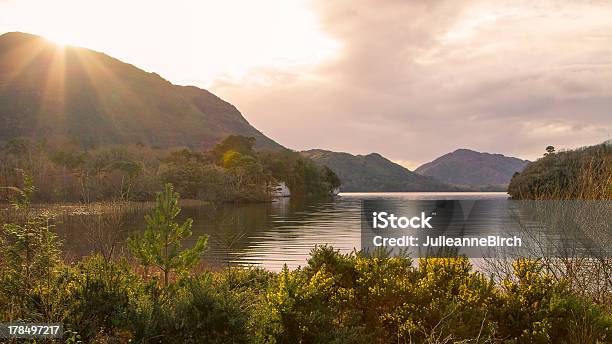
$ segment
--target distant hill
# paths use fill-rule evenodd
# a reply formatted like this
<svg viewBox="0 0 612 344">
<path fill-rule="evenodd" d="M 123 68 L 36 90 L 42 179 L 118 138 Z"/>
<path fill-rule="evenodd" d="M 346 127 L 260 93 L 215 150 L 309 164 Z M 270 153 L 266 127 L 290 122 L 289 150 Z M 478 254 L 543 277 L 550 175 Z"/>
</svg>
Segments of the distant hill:
<svg viewBox="0 0 612 344">
<path fill-rule="evenodd" d="M 596 200 L 612 200 L 612 141 L 607 141 L 599 145 L 584 147 L 573 150 L 552 153 L 528 164 L 524 170 L 513 177 L 507 191 L 514 199 L 548 199 L 557 200 L 561 199 Z"/>
<path fill-rule="evenodd" d="M 0 36 L 0 141 L 18 137 L 30 137 L 59 143 L 68 142 L 79 144 L 86 147 L 107 144 L 141 143 L 146 145 L 165 147 L 185 146 L 193 148 L 209 148 L 230 134 L 256 137 L 256 146 L 260 148 L 280 148 L 281 146 L 251 126 L 236 108 L 208 91 L 194 87 L 175 86 L 154 73 L 149 73 L 101 53 L 79 47 L 60 47 L 38 36 L 14 32 Z"/>
<path fill-rule="evenodd" d="M 324 150 L 315 149 L 301 152 L 301 154 L 321 165 L 327 166 L 337 174 L 342 182 L 341 191 L 348 192 L 374 192 L 429 191 L 464 191 L 465 189 L 438 181 L 433 178 L 416 174 L 376 153 L 365 155 L 354 155 Z"/>
<path fill-rule="evenodd" d="M 465 185 L 483 190 L 496 190 L 505 191 L 514 173 L 522 171 L 529 162 L 529 161 L 497 154 L 483 153 L 467 149 L 460 149 L 444 155 L 436 159 L 417 168 L 415 171 L 422 175 L 431 176 L 441 181 L 457 185 Z"/>
</svg>

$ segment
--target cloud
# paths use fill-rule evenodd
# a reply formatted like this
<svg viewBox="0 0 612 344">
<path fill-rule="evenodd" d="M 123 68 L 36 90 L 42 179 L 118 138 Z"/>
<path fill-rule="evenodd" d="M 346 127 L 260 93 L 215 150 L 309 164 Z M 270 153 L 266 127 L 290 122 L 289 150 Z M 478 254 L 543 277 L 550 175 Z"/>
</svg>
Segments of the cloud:
<svg viewBox="0 0 612 344">
<path fill-rule="evenodd" d="M 612 83 L 612 6 L 602 2 L 567 1 L 563 2 L 447 1 L 320 1 L 311 5 L 319 20 L 320 29 L 340 44 L 339 55 L 315 67 L 300 68 L 288 71 L 257 70 L 240 83 L 217 83 L 212 89 L 239 107 L 254 125 L 283 144 L 295 149 L 320 148 L 363 154 L 375 151 L 397 161 L 427 161 L 458 148 L 469 148 L 532 159 L 540 156 L 545 146 L 572 147 L 596 143 L 612 137 Z"/>
</svg>

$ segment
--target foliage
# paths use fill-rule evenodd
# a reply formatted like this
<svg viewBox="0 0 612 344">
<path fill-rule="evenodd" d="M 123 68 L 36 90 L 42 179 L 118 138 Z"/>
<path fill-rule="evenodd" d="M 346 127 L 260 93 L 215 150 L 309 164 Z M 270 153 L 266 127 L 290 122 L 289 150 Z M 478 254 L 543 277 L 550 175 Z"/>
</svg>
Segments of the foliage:
<svg viewBox="0 0 612 344">
<path fill-rule="evenodd" d="M 612 145 L 604 143 L 604 144 L 568 151 L 555 152 L 552 146 L 547 147 L 547 152 L 544 157 L 527 165 L 523 172 L 515 174 L 508 188 L 508 192 L 513 198 L 520 199 L 573 199 L 596 200 L 612 200 Z"/>
<path fill-rule="evenodd" d="M 140 274 L 139 267 L 130 264 L 124 259 L 111 259 L 101 256 L 86 257 L 75 264 L 67 264 L 60 259 L 60 245 L 53 232 L 53 218 L 30 215 L 25 207 L 23 218 L 3 226 L 0 238 L 0 322 L 20 320 L 63 323 L 70 340 L 89 342 L 188 343 L 429 343 L 609 343 L 612 338 L 612 314 L 573 291 L 568 282 L 549 276 L 540 261 L 523 259 L 515 262 L 512 275 L 498 282 L 479 272 L 474 272 L 468 258 L 422 258 L 415 263 L 411 259 L 383 254 L 367 255 L 360 252 L 344 254 L 328 246 L 315 247 L 305 267 L 290 271 L 287 267 L 278 273 L 257 269 L 230 269 L 218 272 L 197 272 L 193 269 L 206 245 L 203 237 L 191 248 L 183 250 L 181 242 L 191 234 L 189 218 L 182 224 L 175 222 L 180 211 L 177 193 L 168 185 L 158 194 L 156 206 L 146 218 L 148 226 L 144 236 L 130 240 L 132 251 L 142 264 L 155 266 L 164 273 L 164 284 L 158 283 L 156 275 Z M 179 274 L 169 283 L 168 274 L 175 271 L 185 272 Z"/>
<path fill-rule="evenodd" d="M 196 277 L 182 280 L 171 289 L 162 291 L 154 290 L 137 303 L 135 308 L 136 312 L 130 324 L 135 337 L 146 342 L 177 343 L 247 343 L 249 339 L 247 326 L 250 315 L 242 309 L 241 298 L 239 294 L 230 292 L 220 289 L 215 284 L 210 274 L 205 273 Z"/>
<path fill-rule="evenodd" d="M 22 171 L 24 182 L 24 189 L 17 189 L 19 193 L 18 198 L 11 202 L 18 215 L 15 222 L 3 224 L 0 228 L 0 311 L 4 308 L 11 310 L 9 318 L 26 316 L 38 320 L 49 320 L 54 314 L 54 307 L 51 295 L 58 286 L 53 283 L 52 278 L 55 270 L 60 263 L 60 244 L 54 231 L 49 217 L 42 215 L 32 215 L 30 211 L 30 200 L 35 189 L 30 176 Z"/>
<path fill-rule="evenodd" d="M 284 180 L 290 187 L 294 196 L 328 196 L 339 183 L 337 176 L 330 170 L 319 167 L 298 153 L 283 149 L 275 151 L 255 151 L 253 138 L 232 135 L 226 138 L 211 150 L 206 152 L 187 149 L 173 150 L 157 149 L 140 145 L 117 145 L 86 149 L 71 145 L 53 146 L 25 139 L 16 139 L 6 142 L 0 151 L 0 199 L 13 199 L 25 189 L 12 187 L 22 184 L 22 170 L 38 188 L 32 202 L 91 202 L 109 200 L 154 200 L 156 190 L 171 182 L 185 198 L 213 201 L 265 201 L 270 199 L 270 189 L 279 182 Z"/>
<path fill-rule="evenodd" d="M 282 343 L 368 343 L 375 342 L 384 343 L 475 342 L 540 343 L 581 342 L 604 343 L 612 337 L 612 317 L 597 307 L 574 296 L 564 284 L 555 281 L 541 272 L 537 262 L 518 261 L 514 279 L 505 281 L 498 286 L 481 274 L 471 271 L 471 265 L 466 258 L 420 259 L 417 268 L 406 258 L 367 258 L 360 255 L 343 255 L 327 246 L 314 250 L 307 267 L 293 271 L 285 269 L 278 275 L 278 285 L 268 293 L 264 314 L 269 314 L 267 321 L 258 328 L 258 338 L 263 341 Z"/>
<path fill-rule="evenodd" d="M 451 336 L 454 340 L 478 337 L 488 304 L 494 295 L 492 283 L 478 274 L 470 272 L 469 263 L 464 259 L 421 260 L 418 268 L 413 267 L 410 260 L 405 258 L 370 258 L 359 255 L 343 255 L 328 247 L 323 247 L 314 251 L 307 267 L 293 272 L 284 269 L 279 275 L 279 285 L 276 292 L 270 293 L 268 300 L 271 314 L 275 314 L 277 326 L 269 326 L 278 331 L 271 336 L 278 342 L 351 342 L 420 342 L 439 331 Z"/>
<path fill-rule="evenodd" d="M 154 279 L 141 278 L 125 260 L 109 261 L 99 256 L 86 258 L 74 266 L 60 264 L 48 277 L 55 289 L 46 292 L 51 311 L 46 321 L 60 321 L 71 334 L 86 342 L 128 342 L 169 343 L 173 342 L 242 343 L 443 343 L 467 342 L 487 343 L 608 343 L 612 335 L 612 316 L 593 304 L 574 295 L 566 285 L 543 273 L 537 261 L 524 260 L 516 261 L 514 275 L 498 284 L 474 271 L 466 258 L 420 259 L 416 266 L 407 258 L 367 257 L 357 253 L 343 255 L 329 246 L 314 249 L 306 267 L 292 271 L 286 268 L 277 274 L 259 269 L 237 269 L 230 278 L 227 272 L 207 272 L 181 276 L 171 285 L 162 288 Z M 36 303 L 22 304 L 18 317 L 13 312 L 14 308 L 0 307 L 0 319 L 38 319 L 39 309 Z M 23 290 L 30 298 L 38 294 L 31 288 Z M 4 268 L 16 268 L 11 264 L 2 261 Z M 0 297 L 7 298 L 4 290 Z"/>
<path fill-rule="evenodd" d="M 23 178 L 23 188 L 13 187 L 7 187 L 5 188 L 15 192 L 18 196 L 10 199 L 10 203 L 12 207 L 16 210 L 22 210 L 26 209 L 30 206 L 33 193 L 37 189 L 34 185 L 32 177 L 23 170 L 17 169 L 21 174 Z"/>
<path fill-rule="evenodd" d="M 41 217 L 29 218 L 22 224 L 14 223 L 2 225 L 0 236 L 0 305 L 5 301 L 5 306 L 13 310 L 13 316 L 20 317 L 26 316 L 39 320 L 47 320 L 52 314 L 52 302 L 50 295 L 56 288 L 51 278 L 60 261 L 59 243 L 47 218 Z"/>
<path fill-rule="evenodd" d="M 172 163 L 167 164 L 162 167 L 161 178 L 165 183 L 172 183 L 176 188 L 178 192 L 186 198 L 195 199 L 202 199 L 214 201 L 220 201 L 229 200 L 234 196 L 229 193 L 230 178 L 223 168 L 212 164 L 204 164 L 193 159 L 190 159 L 178 164 Z"/>
<path fill-rule="evenodd" d="M 514 262 L 514 278 L 502 282 L 500 295 L 493 310 L 493 315 L 498 321 L 498 327 L 499 335 L 503 338 L 508 338 L 509 343 L 557 343 L 562 342 L 603 343 L 612 338 L 612 315 L 607 314 L 600 309 L 573 295 L 567 283 L 558 282 L 551 276 L 542 273 L 542 267 L 538 261 L 523 259 Z"/>
<path fill-rule="evenodd" d="M 78 334 L 83 339 L 99 337 L 107 335 L 130 338 L 123 329 L 131 322 L 132 302 L 145 292 L 146 285 L 132 270 L 124 260 L 116 262 L 108 261 L 101 256 L 94 256 L 83 260 L 73 267 L 66 267 L 57 277 L 57 283 L 66 286 L 60 296 L 67 300 L 64 322 L 66 329 Z"/>
<path fill-rule="evenodd" d="M 255 144 L 255 139 L 252 137 L 246 137 L 238 135 L 228 135 L 222 142 L 218 144 L 212 149 L 211 154 L 214 160 L 218 163 L 224 163 L 226 152 L 235 152 L 241 154 L 239 155 L 254 156 L 255 154 L 254 148 Z"/>
<path fill-rule="evenodd" d="M 340 180 L 338 176 L 328 168 L 323 166 L 318 165 L 308 158 L 304 157 L 299 153 L 288 150 L 283 150 L 276 152 L 264 152 L 260 153 L 260 158 L 265 170 L 268 170 L 275 179 L 281 181 L 285 181 L 291 192 L 292 196 L 305 197 L 327 197 L 339 186 Z"/>
<path fill-rule="evenodd" d="M 164 286 L 168 285 L 170 272 L 175 271 L 180 273 L 188 271 L 200 261 L 201 257 L 207 246 L 207 236 L 200 236 L 193 247 L 186 249 L 182 249 L 182 241 L 191 236 L 192 219 L 187 219 L 182 225 L 174 222 L 181 210 L 178 204 L 179 194 L 175 192 L 171 184 L 167 184 L 163 192 L 158 193 L 155 206 L 145 218 L 147 227 L 142 237 L 135 236 L 128 241 L 131 253 L 146 268 L 152 264 L 163 272 L 163 280 Z"/>
</svg>

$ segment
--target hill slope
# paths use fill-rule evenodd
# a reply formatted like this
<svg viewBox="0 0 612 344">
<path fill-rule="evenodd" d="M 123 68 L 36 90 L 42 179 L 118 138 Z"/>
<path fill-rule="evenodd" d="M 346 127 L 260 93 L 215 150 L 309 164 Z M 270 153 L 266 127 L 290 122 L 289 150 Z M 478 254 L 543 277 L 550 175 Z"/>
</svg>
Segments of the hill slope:
<svg viewBox="0 0 612 344">
<path fill-rule="evenodd" d="M 598 145 L 549 154 L 527 165 L 524 170 L 513 177 L 507 191 L 514 199 L 557 199 L 602 200 L 612 200 L 612 142 L 608 141 Z"/>
<path fill-rule="evenodd" d="M 459 185 L 465 185 L 473 187 L 505 190 L 515 172 L 521 172 L 529 162 L 529 161 L 497 154 L 483 153 L 465 149 L 460 149 L 444 155 L 436 159 L 417 168 L 415 172 L 424 175 L 431 176 L 443 182 Z"/>
<path fill-rule="evenodd" d="M 162 147 L 185 146 L 196 148 L 209 148 L 230 134 L 236 134 L 255 137 L 259 148 L 281 148 L 279 144 L 268 138 L 249 124 L 235 107 L 203 89 L 173 85 L 154 73 L 149 73 L 101 53 L 79 47 L 61 47 L 51 43 L 40 37 L 22 33 L 8 33 L 0 36 L 0 141 L 22 136 L 43 139 L 53 142 L 74 142 L 86 147 L 105 144 L 139 143 Z"/>
<path fill-rule="evenodd" d="M 300 152 L 305 156 L 319 164 L 327 166 L 336 173 L 342 182 L 341 191 L 348 192 L 390 192 L 413 191 L 460 191 L 465 190 L 458 187 L 437 181 L 433 178 L 416 174 L 376 153 L 365 155 L 355 155 L 316 149 Z"/>
</svg>

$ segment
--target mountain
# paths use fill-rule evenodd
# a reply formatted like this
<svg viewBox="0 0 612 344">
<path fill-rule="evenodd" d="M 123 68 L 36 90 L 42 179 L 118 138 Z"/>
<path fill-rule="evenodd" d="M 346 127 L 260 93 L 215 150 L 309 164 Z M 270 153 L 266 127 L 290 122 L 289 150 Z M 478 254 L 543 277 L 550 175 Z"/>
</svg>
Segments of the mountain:
<svg viewBox="0 0 612 344">
<path fill-rule="evenodd" d="M 483 153 L 467 149 L 459 149 L 444 155 L 434 160 L 419 167 L 414 171 L 420 174 L 433 177 L 441 181 L 457 185 L 465 185 L 485 190 L 484 189 L 505 191 L 514 173 L 522 171 L 529 162 L 529 161 L 497 154 Z"/>
<path fill-rule="evenodd" d="M 465 189 L 437 181 L 433 178 L 416 174 L 376 153 L 365 155 L 354 155 L 317 149 L 300 152 L 300 153 L 321 165 L 327 166 L 337 174 L 342 182 L 341 191 L 348 192 L 390 192 L 413 191 L 461 191 Z"/>
<path fill-rule="evenodd" d="M 71 142 L 87 147 L 108 144 L 140 143 L 147 145 L 164 147 L 185 146 L 195 148 L 209 148 L 230 134 L 255 137 L 257 148 L 281 148 L 281 146 L 250 125 L 234 106 L 204 89 L 174 85 L 156 74 L 147 72 L 101 53 L 78 47 L 62 47 L 49 42 L 40 36 L 14 32 L 0 36 L 0 141 L 18 137 L 30 137 L 58 143 Z"/>
</svg>

